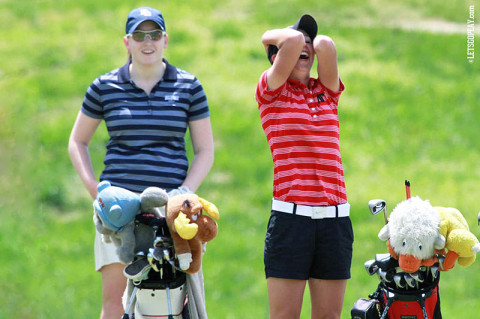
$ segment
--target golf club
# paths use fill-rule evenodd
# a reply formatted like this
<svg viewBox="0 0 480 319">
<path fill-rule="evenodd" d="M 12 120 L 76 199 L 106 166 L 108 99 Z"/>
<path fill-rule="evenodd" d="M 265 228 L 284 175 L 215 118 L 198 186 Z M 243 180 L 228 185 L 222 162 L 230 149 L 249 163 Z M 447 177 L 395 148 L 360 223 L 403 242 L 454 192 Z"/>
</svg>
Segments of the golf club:
<svg viewBox="0 0 480 319">
<path fill-rule="evenodd" d="M 409 287 L 414 288 L 415 286 L 415 281 L 411 276 L 410 274 L 405 274 L 404 277 L 406 282 Z"/>
<path fill-rule="evenodd" d="M 365 268 L 367 272 L 370 276 L 374 274 L 378 271 L 379 267 L 376 264 L 375 260 L 369 260 L 364 263 Z"/>
<path fill-rule="evenodd" d="M 398 288 L 404 288 L 405 286 L 404 281 L 405 283 L 405 281 L 402 275 L 398 274 L 395 274 L 394 276 L 394 280 L 397 287 Z"/>
<path fill-rule="evenodd" d="M 422 274 L 423 273 L 415 272 L 413 273 L 411 273 L 410 276 L 416 281 L 420 283 L 424 282 L 424 278 Z"/>
<path fill-rule="evenodd" d="M 371 199 L 368 204 L 370 212 L 374 215 L 376 215 L 383 211 L 384 212 L 385 224 L 389 223 L 388 222 L 387 213 L 386 201 L 381 199 Z"/>
</svg>

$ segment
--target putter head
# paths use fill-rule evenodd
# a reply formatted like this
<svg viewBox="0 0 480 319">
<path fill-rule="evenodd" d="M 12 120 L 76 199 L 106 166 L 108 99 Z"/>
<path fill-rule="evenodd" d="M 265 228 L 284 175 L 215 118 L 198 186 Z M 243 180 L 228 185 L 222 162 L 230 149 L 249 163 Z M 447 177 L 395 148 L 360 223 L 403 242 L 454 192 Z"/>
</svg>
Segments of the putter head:
<svg viewBox="0 0 480 319">
<path fill-rule="evenodd" d="M 386 210 L 386 201 L 381 199 L 371 199 L 368 204 L 370 212 L 374 215 L 376 215 L 380 213 L 381 212 Z"/>
</svg>

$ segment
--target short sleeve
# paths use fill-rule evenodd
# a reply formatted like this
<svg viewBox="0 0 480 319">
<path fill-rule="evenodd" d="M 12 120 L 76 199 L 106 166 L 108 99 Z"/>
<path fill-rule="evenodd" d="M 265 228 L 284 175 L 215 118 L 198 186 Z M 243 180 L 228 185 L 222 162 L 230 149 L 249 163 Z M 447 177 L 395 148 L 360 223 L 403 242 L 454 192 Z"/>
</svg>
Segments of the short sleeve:
<svg viewBox="0 0 480 319">
<path fill-rule="evenodd" d="M 265 71 L 261 76 L 257 85 L 256 91 L 255 98 L 259 105 L 263 105 L 271 103 L 273 101 L 280 95 L 286 84 L 286 82 L 281 86 L 278 88 L 274 90 L 270 90 L 268 89 L 267 78 L 267 71 Z"/>
<path fill-rule="evenodd" d="M 104 114 L 99 87 L 100 83 L 98 77 L 88 88 L 83 101 L 81 109 L 82 113 L 90 117 L 98 119 L 103 119 Z"/>
<path fill-rule="evenodd" d="M 190 121 L 198 120 L 210 116 L 210 112 L 209 110 L 207 98 L 203 87 L 198 79 L 194 77 L 190 91 L 190 107 L 188 112 L 188 116 Z"/>
</svg>

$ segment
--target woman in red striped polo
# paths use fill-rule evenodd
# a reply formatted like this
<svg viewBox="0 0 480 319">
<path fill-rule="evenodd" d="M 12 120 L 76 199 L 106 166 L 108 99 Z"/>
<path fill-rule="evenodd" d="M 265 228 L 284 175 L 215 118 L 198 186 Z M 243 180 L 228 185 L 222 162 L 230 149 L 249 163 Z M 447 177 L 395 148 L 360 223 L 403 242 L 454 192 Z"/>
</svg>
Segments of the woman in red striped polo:
<svg viewBox="0 0 480 319">
<path fill-rule="evenodd" d="M 274 172 L 272 208 L 266 236 L 264 258 L 270 309 L 270 318 L 300 318 L 303 296 L 307 282 L 310 289 L 312 318 L 340 318 L 347 281 L 350 277 L 353 239 L 353 230 L 349 216 L 350 206 L 347 201 L 339 142 L 338 99 L 345 87 L 338 76 L 336 47 L 331 38 L 323 35 L 317 35 L 317 23 L 311 15 L 303 15 L 294 26 L 266 31 L 261 38 L 272 66 L 260 76 L 256 91 L 261 120 L 273 158 Z M 317 59 L 317 78 L 311 77 L 310 70 Z"/>
</svg>

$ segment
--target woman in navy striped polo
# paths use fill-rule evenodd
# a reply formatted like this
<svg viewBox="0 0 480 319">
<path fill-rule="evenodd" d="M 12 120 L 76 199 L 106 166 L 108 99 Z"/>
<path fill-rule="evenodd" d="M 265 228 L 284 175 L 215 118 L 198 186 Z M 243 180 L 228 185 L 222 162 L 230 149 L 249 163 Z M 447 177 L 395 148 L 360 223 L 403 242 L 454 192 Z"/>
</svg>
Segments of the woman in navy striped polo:
<svg viewBox="0 0 480 319">
<path fill-rule="evenodd" d="M 105 121 L 109 136 L 106 155 L 104 161 L 105 166 L 99 180 L 109 180 L 111 184 L 139 193 L 151 185 L 163 188 L 172 193 L 196 191 L 212 166 L 214 157 L 214 150 L 208 103 L 202 86 L 195 76 L 168 63 L 163 54 L 168 42 L 164 19 L 160 11 L 147 7 L 143 7 L 132 10 L 129 14 L 126 25 L 126 34 L 123 40 L 129 55 L 129 60 L 125 65 L 95 79 L 86 92 L 83 103 L 72 130 L 69 143 L 69 152 L 74 166 L 92 198 L 96 198 L 98 181 L 94 173 L 88 146 L 101 121 Z M 102 242 L 97 231 L 95 247 L 96 268 L 102 275 L 102 318 L 120 318 L 123 313 L 121 298 L 126 285 L 126 279 L 123 274 L 124 265 L 120 263 L 112 244 L 106 244 Z M 188 128 L 193 146 L 194 156 L 190 166 L 187 157 L 184 137 Z"/>
</svg>

